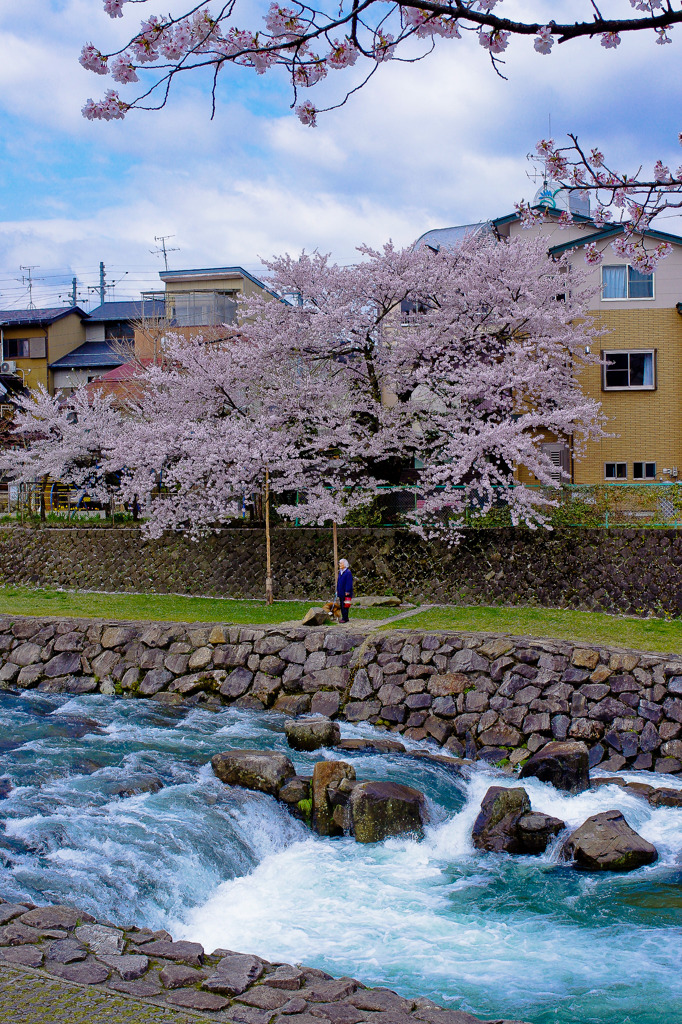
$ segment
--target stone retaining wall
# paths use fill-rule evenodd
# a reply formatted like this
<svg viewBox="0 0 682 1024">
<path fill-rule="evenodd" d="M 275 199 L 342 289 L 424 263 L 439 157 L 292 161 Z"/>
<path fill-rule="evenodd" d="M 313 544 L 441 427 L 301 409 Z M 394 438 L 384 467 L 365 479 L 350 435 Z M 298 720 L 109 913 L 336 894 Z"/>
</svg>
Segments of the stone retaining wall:
<svg viewBox="0 0 682 1024">
<path fill-rule="evenodd" d="M 390 529 L 343 529 L 339 529 L 339 552 L 351 561 L 358 594 L 396 594 L 408 600 L 461 604 L 535 604 L 632 613 L 682 615 L 682 531 L 633 529 L 532 531 L 520 529 L 469 530 L 457 548 L 423 540 L 409 532 Z M 153 541 L 145 540 L 138 529 L 20 528 L 0 527 L 0 584 L 27 583 L 81 589 L 217 595 L 235 598 L 263 598 L 265 587 L 265 543 L 262 529 L 223 529 L 197 544 L 175 533 Z M 331 530 L 282 528 L 273 532 L 272 554 L 276 597 L 312 600 L 329 594 L 334 573 Z"/>
<path fill-rule="evenodd" d="M 95 693 L 152 698 L 170 704 L 199 704 L 211 709 L 230 704 L 244 708 L 270 708 L 291 715 L 315 712 L 402 733 L 411 740 L 432 740 L 455 755 L 519 763 L 553 737 L 583 739 L 591 749 L 591 763 L 615 771 L 628 767 L 676 773 L 682 771 L 682 658 L 562 642 L 465 633 L 392 631 L 363 634 L 341 627 L 259 628 L 209 624 L 111 622 L 0 616 L 0 688 L 16 690 L 35 688 L 42 692 Z"/>
</svg>

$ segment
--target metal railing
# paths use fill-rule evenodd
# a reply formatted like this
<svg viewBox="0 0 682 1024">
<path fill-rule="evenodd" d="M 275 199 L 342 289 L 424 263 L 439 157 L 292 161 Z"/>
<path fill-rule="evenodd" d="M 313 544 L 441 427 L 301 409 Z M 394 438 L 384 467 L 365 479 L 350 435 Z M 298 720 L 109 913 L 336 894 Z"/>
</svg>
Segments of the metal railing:
<svg viewBox="0 0 682 1024">
<path fill-rule="evenodd" d="M 682 483 L 643 483 L 608 483 L 596 485 L 563 485 L 559 488 L 532 487 L 553 503 L 545 508 L 546 519 L 554 527 L 599 528 L 627 527 L 644 528 L 682 528 Z M 424 493 L 415 486 L 404 486 L 399 488 L 386 488 L 348 516 L 344 525 L 364 528 L 405 526 L 414 521 L 427 525 L 429 521 L 456 524 L 468 529 L 488 529 L 512 526 L 510 508 L 500 488 L 500 498 L 484 513 L 475 491 L 462 486 L 452 489 L 463 498 L 443 503 L 436 513 L 426 513 Z M 105 502 L 96 501 L 76 489 L 60 482 L 48 481 L 23 484 L 0 483 L 0 517 L 22 521 L 33 521 L 41 517 L 41 511 L 47 520 L 71 522 L 86 519 L 114 519 L 132 514 L 115 493 Z M 245 496 L 241 515 L 218 525 L 241 526 L 260 523 L 262 519 L 262 496 Z M 277 515 L 277 496 L 273 495 L 271 510 L 273 525 L 284 528 L 295 528 L 303 525 L 300 520 L 291 520 Z M 173 495 L 162 487 L 155 500 L 173 501 Z M 306 500 L 300 495 L 301 505 Z"/>
</svg>

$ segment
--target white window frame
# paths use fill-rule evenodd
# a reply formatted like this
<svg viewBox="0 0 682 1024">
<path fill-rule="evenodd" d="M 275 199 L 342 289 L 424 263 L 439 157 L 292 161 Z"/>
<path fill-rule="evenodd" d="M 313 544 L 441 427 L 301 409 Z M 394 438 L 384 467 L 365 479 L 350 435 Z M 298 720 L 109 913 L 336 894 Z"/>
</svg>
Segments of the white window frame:
<svg viewBox="0 0 682 1024">
<path fill-rule="evenodd" d="M 602 391 L 653 391 L 657 389 L 657 351 L 654 347 L 644 349 L 614 349 L 602 350 L 601 354 L 602 364 Z M 609 360 L 609 356 L 622 354 L 633 355 L 652 355 L 653 365 L 653 384 L 615 386 L 611 385 L 607 385 L 606 380 L 607 364 Z"/>
<path fill-rule="evenodd" d="M 655 277 L 655 273 L 651 274 L 652 282 L 652 295 L 645 297 L 630 297 L 629 292 L 630 287 L 629 270 L 634 268 L 629 264 L 602 264 L 600 271 L 600 294 L 602 302 L 629 302 L 652 301 L 656 298 Z M 614 297 L 604 297 L 604 269 L 625 266 L 627 270 L 626 276 L 626 280 L 628 295 L 622 298 Z"/>
<path fill-rule="evenodd" d="M 604 480 L 617 482 L 619 480 L 627 480 L 628 476 L 627 469 L 628 465 L 626 461 L 621 461 L 616 460 L 612 461 L 604 462 Z M 607 476 L 606 469 L 607 465 L 612 465 L 616 467 L 620 465 L 625 467 L 625 477 L 619 477 L 616 475 L 612 476 Z"/>
<path fill-rule="evenodd" d="M 657 476 L 657 464 L 655 461 L 647 460 L 635 460 L 633 463 L 633 480 L 640 480 L 644 481 L 649 480 L 655 480 Z M 643 468 L 643 475 L 640 477 L 635 476 L 635 465 L 640 464 Z M 655 467 L 653 476 L 646 476 L 646 467 L 647 465 Z"/>
</svg>

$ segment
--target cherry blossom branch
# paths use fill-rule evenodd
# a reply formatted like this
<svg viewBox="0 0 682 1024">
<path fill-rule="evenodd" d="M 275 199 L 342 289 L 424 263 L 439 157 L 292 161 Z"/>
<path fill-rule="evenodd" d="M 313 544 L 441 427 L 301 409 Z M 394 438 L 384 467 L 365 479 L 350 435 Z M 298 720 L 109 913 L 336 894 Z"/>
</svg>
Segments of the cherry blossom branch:
<svg viewBox="0 0 682 1024">
<path fill-rule="evenodd" d="M 589 218 L 603 237 L 585 245 L 585 257 L 588 264 L 597 265 L 602 262 L 604 246 L 609 244 L 617 255 L 627 259 L 640 273 L 651 274 L 659 261 L 671 252 L 671 245 L 664 239 L 653 245 L 646 235 L 654 229 L 651 223 L 667 209 L 682 209 L 682 164 L 672 172 L 660 159 L 655 163 L 651 177 L 642 174 L 641 166 L 632 174 L 617 171 L 607 163 L 602 152 L 595 147 L 588 153 L 574 134 L 568 133 L 568 145 L 558 146 L 553 139 L 540 140 L 536 147 L 536 157 L 546 184 L 551 182 L 554 191 L 591 198 L 594 206 Z M 525 226 L 532 226 L 547 215 L 542 206 L 532 207 L 523 201 L 517 207 Z M 575 221 L 569 199 L 568 208 L 559 217 L 559 227 L 567 227 Z M 677 139 L 682 145 L 682 133 Z"/>
<path fill-rule="evenodd" d="M 604 18 L 592 0 L 586 7 L 593 17 L 566 23 L 513 20 L 493 12 L 505 0 L 451 0 L 445 3 L 417 0 L 399 3 L 388 0 L 340 0 L 335 15 L 298 1 L 288 8 L 273 2 L 263 22 L 243 30 L 233 23 L 239 0 L 223 3 L 201 0 L 178 17 L 153 15 L 142 21 L 140 30 L 120 50 L 107 54 L 90 43 L 83 47 L 80 64 L 97 74 L 109 75 L 121 85 L 139 82 L 139 73 L 155 72 L 160 76 L 148 89 L 132 100 L 123 100 L 114 88 L 107 91 L 103 100 L 87 102 L 82 112 L 89 119 L 120 119 L 132 108 L 143 107 L 149 95 L 161 90 L 161 107 L 168 101 L 171 84 L 178 73 L 213 66 L 212 110 L 218 73 L 225 65 L 245 66 L 262 75 L 274 67 L 284 68 L 289 75 L 297 114 L 304 124 L 314 126 L 318 110 L 310 100 L 297 104 L 298 90 L 315 86 L 332 71 L 350 68 L 362 57 L 373 65 L 362 84 L 348 91 L 326 110 L 343 105 L 351 94 L 361 88 L 379 67 L 391 59 L 414 61 L 428 57 L 439 39 L 459 39 L 463 31 L 475 32 L 489 54 L 495 71 L 500 75 L 499 58 L 513 36 L 534 36 L 535 51 L 549 55 L 555 42 L 563 43 L 580 38 L 598 38 L 604 48 L 617 48 L 623 34 L 644 31 L 655 32 L 658 43 L 670 43 L 669 29 L 682 21 L 682 8 L 670 0 L 629 0 L 630 7 L 641 13 L 637 17 Z M 125 3 L 144 4 L 150 0 L 103 0 L 104 10 L 113 18 L 123 17 Z M 414 39 L 426 41 L 427 49 L 419 55 L 403 56 L 405 45 Z"/>
</svg>

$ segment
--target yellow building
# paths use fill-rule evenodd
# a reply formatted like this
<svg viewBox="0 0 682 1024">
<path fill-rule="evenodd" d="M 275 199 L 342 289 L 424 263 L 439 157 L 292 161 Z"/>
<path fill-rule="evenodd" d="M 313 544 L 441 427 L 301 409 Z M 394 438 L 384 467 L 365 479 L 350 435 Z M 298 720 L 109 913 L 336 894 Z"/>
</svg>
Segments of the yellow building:
<svg viewBox="0 0 682 1024">
<path fill-rule="evenodd" d="M 135 351 L 137 358 L 155 358 L 158 354 L 159 338 L 169 327 L 183 333 L 197 333 L 196 328 L 202 328 L 201 334 L 209 337 L 224 326 L 238 323 L 238 305 L 240 300 L 258 294 L 274 295 L 263 282 L 239 266 L 231 267 L 167 271 L 159 272 L 166 289 L 143 293 L 142 300 L 164 306 L 162 317 L 150 318 L 135 331 Z"/>
<path fill-rule="evenodd" d="M 50 365 L 80 346 L 85 340 L 85 328 L 84 324 L 87 314 L 77 306 L 52 308 L 0 311 L 0 346 L 2 354 L 0 377 L 21 378 L 29 389 L 36 389 L 41 384 L 52 394 L 54 389 L 53 375 Z"/>
<path fill-rule="evenodd" d="M 567 228 L 559 226 L 560 207 L 547 205 L 545 221 L 529 229 L 522 227 L 518 212 L 486 223 L 429 231 L 417 241 L 435 247 L 454 245 L 468 231 L 493 231 L 502 239 L 522 234 L 546 238 L 549 253 L 556 256 L 568 253 L 571 264 L 588 273 L 588 286 L 592 287 L 595 296 L 590 313 L 608 332 L 597 339 L 602 361 L 587 368 L 581 376 L 585 393 L 599 401 L 607 418 L 606 431 L 614 436 L 590 443 L 582 460 L 574 459 L 570 439 L 548 438 L 548 450 L 556 464 L 577 484 L 673 481 L 682 476 L 682 407 L 678 393 L 682 377 L 682 237 L 654 230 L 646 232 L 645 243 L 652 248 L 662 241 L 671 244 L 672 252 L 651 275 L 642 275 L 612 251 L 611 244 L 624 230 L 615 224 L 600 229 L 590 217 L 588 204 L 584 200 L 571 211 L 575 222 Z M 603 254 L 603 265 L 591 268 L 584 260 L 584 246 L 593 242 Z M 556 201 L 550 188 L 535 198 L 542 205 Z"/>
</svg>

